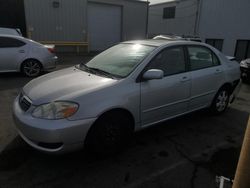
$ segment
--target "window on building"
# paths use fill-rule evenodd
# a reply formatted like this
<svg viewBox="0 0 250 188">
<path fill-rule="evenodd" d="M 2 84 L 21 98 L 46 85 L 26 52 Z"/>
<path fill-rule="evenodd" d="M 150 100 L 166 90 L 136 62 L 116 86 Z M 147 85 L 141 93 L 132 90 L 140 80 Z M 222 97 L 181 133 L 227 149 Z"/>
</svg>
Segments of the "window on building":
<svg viewBox="0 0 250 188">
<path fill-rule="evenodd" d="M 176 7 L 165 7 L 163 10 L 163 19 L 170 19 L 175 18 L 175 11 Z"/>
<path fill-rule="evenodd" d="M 220 51 L 222 51 L 223 47 L 223 39 L 206 39 L 206 43 L 214 47 Z"/>
<path fill-rule="evenodd" d="M 245 59 L 250 58 L 250 40 L 237 40 L 237 42 L 235 52 L 235 56 L 238 61 L 244 60 Z"/>
</svg>

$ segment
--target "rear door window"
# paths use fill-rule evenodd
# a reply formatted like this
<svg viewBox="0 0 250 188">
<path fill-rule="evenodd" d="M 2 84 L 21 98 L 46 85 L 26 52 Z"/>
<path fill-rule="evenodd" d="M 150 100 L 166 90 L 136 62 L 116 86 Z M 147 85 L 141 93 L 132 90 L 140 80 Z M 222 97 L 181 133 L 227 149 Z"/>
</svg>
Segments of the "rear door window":
<svg viewBox="0 0 250 188">
<path fill-rule="evenodd" d="M 189 58 L 190 66 L 190 70 L 197 70 L 206 68 L 214 66 L 220 65 L 219 59 L 218 58 L 212 51 L 205 47 L 199 46 L 189 46 L 188 49 Z"/>
</svg>

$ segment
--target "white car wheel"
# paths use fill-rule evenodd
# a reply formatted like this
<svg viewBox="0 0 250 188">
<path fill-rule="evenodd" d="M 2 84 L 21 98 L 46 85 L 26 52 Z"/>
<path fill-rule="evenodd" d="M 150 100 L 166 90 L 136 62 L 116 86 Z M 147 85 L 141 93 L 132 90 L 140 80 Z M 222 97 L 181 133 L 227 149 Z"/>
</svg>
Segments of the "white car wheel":
<svg viewBox="0 0 250 188">
<path fill-rule="evenodd" d="M 220 112 L 224 111 L 227 106 L 229 97 L 227 91 L 224 90 L 220 92 L 216 100 L 216 107 L 218 111 L 219 112 Z"/>
<path fill-rule="evenodd" d="M 225 88 L 223 88 L 219 90 L 215 97 L 211 106 L 211 110 L 214 114 L 218 114 L 223 113 L 226 109 L 228 105 L 230 96 L 228 90 Z"/>
<path fill-rule="evenodd" d="M 42 67 L 40 63 L 38 61 L 34 60 L 29 60 L 25 62 L 24 62 L 22 66 L 22 71 L 26 76 L 31 77 L 35 77 L 39 75 L 40 75 Z"/>
</svg>

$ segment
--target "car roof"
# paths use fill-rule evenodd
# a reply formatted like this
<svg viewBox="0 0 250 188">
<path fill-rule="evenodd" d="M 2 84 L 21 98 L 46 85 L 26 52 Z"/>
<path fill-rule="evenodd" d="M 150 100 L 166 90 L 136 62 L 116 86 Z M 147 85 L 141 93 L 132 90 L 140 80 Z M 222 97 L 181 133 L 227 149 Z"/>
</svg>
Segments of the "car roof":
<svg viewBox="0 0 250 188">
<path fill-rule="evenodd" d="M 20 29 L 16 28 L 10 28 L 0 27 L 0 34 L 13 35 L 18 36 L 22 36 Z"/>
<path fill-rule="evenodd" d="M 3 34 L 0 33 L 0 37 L 6 37 L 15 38 L 24 39 L 24 37 L 19 35 Z"/>
<path fill-rule="evenodd" d="M 126 43 L 139 44 L 152 46 L 159 47 L 168 45 L 172 45 L 176 44 L 183 45 L 187 44 L 192 45 L 203 45 L 203 43 L 199 42 L 192 41 L 180 40 L 174 40 L 158 39 L 147 39 L 145 40 L 135 40 L 123 42 L 124 43 Z"/>
</svg>

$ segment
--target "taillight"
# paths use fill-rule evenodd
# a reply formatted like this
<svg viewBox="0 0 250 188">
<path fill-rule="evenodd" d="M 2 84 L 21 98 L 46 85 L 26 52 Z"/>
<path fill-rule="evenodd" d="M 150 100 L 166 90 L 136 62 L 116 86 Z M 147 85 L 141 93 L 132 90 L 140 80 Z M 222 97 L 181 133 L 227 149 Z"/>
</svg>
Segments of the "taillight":
<svg viewBox="0 0 250 188">
<path fill-rule="evenodd" d="M 55 52 L 55 45 L 44 45 L 45 49 L 46 47 L 49 52 L 54 54 Z"/>
<path fill-rule="evenodd" d="M 47 48 L 50 53 L 55 53 L 55 49 L 53 48 Z"/>
</svg>

